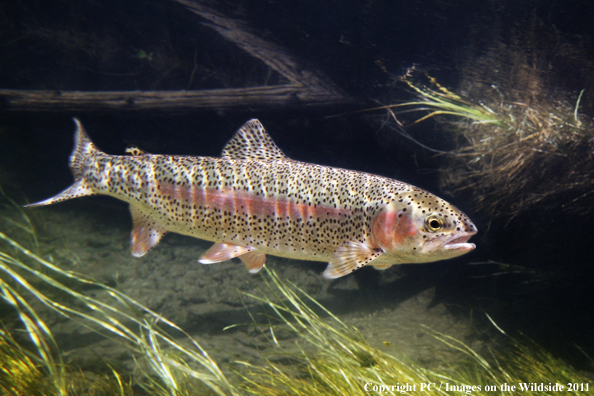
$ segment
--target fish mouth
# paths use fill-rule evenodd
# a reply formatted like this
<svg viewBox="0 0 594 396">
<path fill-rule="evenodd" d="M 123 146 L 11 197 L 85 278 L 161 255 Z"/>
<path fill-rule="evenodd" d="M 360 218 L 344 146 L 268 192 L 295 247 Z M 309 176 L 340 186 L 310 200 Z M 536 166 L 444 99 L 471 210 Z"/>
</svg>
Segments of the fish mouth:
<svg viewBox="0 0 594 396">
<path fill-rule="evenodd" d="M 445 257 L 454 257 L 462 255 L 476 248 L 476 244 L 467 242 L 477 231 L 463 231 L 452 235 L 446 236 L 442 235 L 426 242 L 424 246 L 422 247 L 421 252 L 430 254 L 440 252 Z"/>
<path fill-rule="evenodd" d="M 447 250 L 464 251 L 469 251 L 475 249 L 476 245 L 473 243 L 467 243 L 468 239 L 470 239 L 476 232 L 468 233 L 461 236 L 455 237 L 446 242 L 442 247 Z"/>
</svg>

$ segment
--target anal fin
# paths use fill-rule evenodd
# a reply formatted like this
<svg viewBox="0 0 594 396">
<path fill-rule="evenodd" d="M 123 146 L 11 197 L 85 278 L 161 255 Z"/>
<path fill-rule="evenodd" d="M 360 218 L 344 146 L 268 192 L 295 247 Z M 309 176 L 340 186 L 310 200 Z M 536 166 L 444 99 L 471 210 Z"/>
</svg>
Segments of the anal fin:
<svg viewBox="0 0 594 396">
<path fill-rule="evenodd" d="M 231 259 L 245 254 L 251 252 L 254 248 L 224 243 L 216 243 L 208 249 L 200 258 L 198 261 L 203 264 L 211 264 Z"/>
<path fill-rule="evenodd" d="M 225 243 L 214 243 L 201 257 L 198 261 L 203 264 L 211 264 L 232 259 L 233 258 L 238 257 L 243 263 L 250 273 L 257 273 L 264 265 L 266 256 L 265 253 L 260 252 L 249 246 L 242 246 Z"/>
<path fill-rule="evenodd" d="M 260 252 L 256 250 L 250 252 L 239 257 L 239 258 L 243 263 L 247 269 L 251 273 L 256 273 L 260 271 L 264 264 L 266 256 L 265 253 Z"/>
<path fill-rule="evenodd" d="M 131 240 L 132 255 L 136 257 L 140 257 L 144 255 L 158 243 L 167 232 L 167 231 L 138 208 L 131 205 L 130 207 L 130 211 L 132 215 L 133 225 Z"/>
<path fill-rule="evenodd" d="M 350 241 L 336 250 L 334 254 L 334 258 L 330 261 L 328 266 L 324 272 L 323 276 L 330 279 L 334 279 L 351 273 L 367 264 L 373 260 L 381 256 L 384 252 L 379 249 L 374 249 L 369 247 L 365 244 L 357 241 Z"/>
</svg>

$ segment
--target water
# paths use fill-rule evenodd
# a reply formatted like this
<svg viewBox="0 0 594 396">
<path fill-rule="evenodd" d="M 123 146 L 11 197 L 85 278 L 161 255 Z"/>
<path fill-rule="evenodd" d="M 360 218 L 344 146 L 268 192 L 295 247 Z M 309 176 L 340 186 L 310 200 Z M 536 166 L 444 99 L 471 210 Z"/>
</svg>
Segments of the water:
<svg viewBox="0 0 594 396">
<path fill-rule="evenodd" d="M 350 324 L 356 325 L 372 344 L 383 350 L 403 352 L 417 362 L 435 366 L 432 349 L 437 344 L 418 334 L 422 324 L 468 342 L 476 348 L 496 341 L 496 333 L 485 312 L 509 334 L 522 332 L 581 369 L 592 370 L 592 279 L 591 212 L 577 206 L 570 212 L 563 194 L 533 206 L 514 217 L 482 211 L 473 204 L 473 190 L 451 196 L 440 184 L 440 172 L 449 162 L 386 127 L 380 128 L 386 112 L 351 113 L 358 110 L 415 98 L 395 80 L 416 63 L 454 92 L 472 92 L 469 59 L 497 48 L 496 43 L 511 45 L 513 39 L 552 28 L 575 50 L 545 59 L 547 80 L 556 86 L 542 88 L 566 94 L 574 102 L 580 89 L 587 88 L 580 106 L 584 119 L 592 115 L 591 77 L 585 72 L 592 64 L 590 19 L 594 10 L 584 2 L 500 2 L 493 4 L 470 1 L 434 2 L 243 2 L 241 6 L 223 3 L 197 15 L 174 1 L 125 3 L 113 1 L 52 3 L 23 0 L 0 6 L 0 89 L 43 90 L 57 96 L 66 91 L 127 91 L 130 98 L 112 107 L 81 102 L 43 111 L 20 108 L 5 95 L 0 126 L 0 184 L 7 194 L 22 204 L 50 197 L 72 183 L 67 163 L 72 145 L 72 116 L 80 117 L 97 146 L 110 154 L 122 154 L 129 143 L 153 153 L 216 156 L 242 122 L 258 116 L 280 148 L 293 159 L 374 173 L 411 183 L 446 198 L 470 216 L 479 228 L 476 252 L 447 262 L 400 266 L 381 273 L 367 268 L 331 283 L 320 276 L 326 264 L 267 257 L 267 264 L 283 279 L 290 280 Z M 205 266 L 196 262 L 209 243 L 171 234 L 143 258 L 132 258 L 129 249 L 130 219 L 125 205 L 110 198 L 83 198 L 52 207 L 27 210 L 37 228 L 43 252 L 59 260 L 66 269 L 81 272 L 123 292 L 182 327 L 223 365 L 242 360 L 257 362 L 275 346 L 257 332 L 249 312 L 258 312 L 258 304 L 241 293 L 253 293 L 264 286 L 263 277 L 248 274 L 238 261 Z M 289 100 L 272 103 L 257 98 L 239 106 L 170 107 L 172 101 L 163 101 L 161 107 L 145 109 L 133 91 L 193 91 L 209 89 L 245 89 L 299 84 L 299 91 Z M 91 370 L 99 357 L 120 360 L 130 369 L 132 362 L 115 344 L 74 325 L 68 319 L 51 316 L 51 327 L 69 362 Z M 234 28 L 272 44 L 266 57 L 258 58 L 238 39 L 226 38 L 202 22 L 215 11 L 230 21 L 243 21 Z M 448 151 L 459 143 L 431 120 L 407 130 L 426 145 Z M 313 81 L 332 88 L 326 102 L 302 101 Z M 289 72 L 271 63 L 274 56 L 299 63 Z M 534 53 L 546 53 L 546 44 L 537 37 L 528 41 Z M 529 56 L 520 67 L 544 67 Z M 3 222 L 2 228 L 20 238 L 19 230 Z M 104 299 L 104 291 L 86 290 L 88 294 Z M 311 72 L 317 79 L 290 80 Z M 402 115 L 402 123 L 412 122 L 416 116 Z M 15 212 L 2 211 L 5 220 Z M 582 59 L 580 69 L 573 60 Z"/>
</svg>

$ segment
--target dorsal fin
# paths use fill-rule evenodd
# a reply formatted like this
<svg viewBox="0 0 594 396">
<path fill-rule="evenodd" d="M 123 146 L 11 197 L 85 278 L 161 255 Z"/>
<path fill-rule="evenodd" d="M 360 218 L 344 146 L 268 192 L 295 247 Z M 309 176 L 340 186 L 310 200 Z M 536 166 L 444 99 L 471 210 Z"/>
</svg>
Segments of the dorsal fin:
<svg viewBox="0 0 594 396">
<path fill-rule="evenodd" d="M 229 158 L 240 159 L 273 160 L 286 160 L 288 159 L 272 140 L 258 119 L 253 119 L 246 122 L 236 133 L 233 137 L 224 147 L 221 156 Z"/>
</svg>

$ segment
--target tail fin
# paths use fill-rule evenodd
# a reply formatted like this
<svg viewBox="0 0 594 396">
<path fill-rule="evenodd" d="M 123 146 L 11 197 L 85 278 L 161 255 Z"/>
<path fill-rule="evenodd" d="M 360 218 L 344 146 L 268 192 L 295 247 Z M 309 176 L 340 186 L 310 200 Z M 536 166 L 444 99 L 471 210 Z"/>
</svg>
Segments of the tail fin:
<svg viewBox="0 0 594 396">
<path fill-rule="evenodd" d="M 48 205 L 74 198 L 96 194 L 84 179 L 84 171 L 88 165 L 88 159 L 92 157 L 99 152 L 89 138 L 86 133 L 80 121 L 76 118 L 73 118 L 76 126 L 75 137 L 75 144 L 74 149 L 70 157 L 70 168 L 76 182 L 68 188 L 57 195 L 48 199 L 35 203 L 25 205 L 25 207 L 31 207 Z"/>
<path fill-rule="evenodd" d="M 76 125 L 75 138 L 75 143 L 73 151 L 70 157 L 70 168 L 76 181 L 79 181 L 83 176 L 83 172 L 87 165 L 87 159 L 88 159 L 98 152 L 86 133 L 81 123 L 77 118 L 72 118 Z"/>
</svg>

